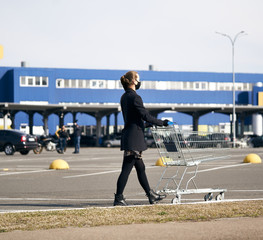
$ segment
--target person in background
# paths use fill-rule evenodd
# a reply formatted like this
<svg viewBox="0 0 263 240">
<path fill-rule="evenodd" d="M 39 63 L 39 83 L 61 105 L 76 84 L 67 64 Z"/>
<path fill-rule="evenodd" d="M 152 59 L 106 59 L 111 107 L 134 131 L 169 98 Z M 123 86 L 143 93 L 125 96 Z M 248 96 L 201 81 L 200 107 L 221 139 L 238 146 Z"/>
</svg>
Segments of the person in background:
<svg viewBox="0 0 263 240">
<path fill-rule="evenodd" d="M 73 154 L 78 154 L 80 149 L 80 145 L 81 133 L 81 128 L 78 124 L 77 121 L 75 121 L 74 126 L 74 140 L 75 152 L 74 150 Z"/>
<path fill-rule="evenodd" d="M 145 166 L 142 157 L 142 151 L 146 150 L 147 146 L 144 135 L 144 122 L 151 124 L 161 126 L 168 126 L 168 120 L 163 121 L 151 116 L 144 106 L 141 97 L 136 92 L 140 87 L 141 84 L 138 72 L 130 71 L 121 77 L 121 83 L 125 91 L 121 98 L 121 107 L 124 120 L 124 129 L 122 130 L 121 145 L 121 150 L 124 150 L 124 154 L 121 172 L 117 181 L 117 189 L 113 205 L 116 206 L 128 206 L 123 196 L 124 189 L 128 180 L 129 175 L 134 165 L 136 170 L 138 179 L 148 198 L 150 204 L 156 203 L 166 197 L 166 195 L 157 194 L 150 188 L 145 170 Z"/>
<path fill-rule="evenodd" d="M 63 154 L 66 146 L 66 141 L 70 140 L 70 138 L 68 132 L 66 130 L 64 125 L 63 125 L 60 130 L 57 131 L 56 134 L 59 140 L 60 148 L 60 153 Z"/>
</svg>

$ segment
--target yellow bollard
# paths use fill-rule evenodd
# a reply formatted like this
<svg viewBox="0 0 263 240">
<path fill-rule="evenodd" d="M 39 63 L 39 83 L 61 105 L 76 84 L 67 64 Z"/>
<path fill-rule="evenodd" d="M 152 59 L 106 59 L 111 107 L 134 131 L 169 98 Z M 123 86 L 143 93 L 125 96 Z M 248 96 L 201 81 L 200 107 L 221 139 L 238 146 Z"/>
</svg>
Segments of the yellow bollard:
<svg viewBox="0 0 263 240">
<path fill-rule="evenodd" d="M 256 154 L 250 153 L 252 154 L 248 154 L 244 159 L 243 162 L 246 163 L 261 163 L 261 158 Z"/>
<path fill-rule="evenodd" d="M 55 170 L 69 169 L 69 166 L 67 162 L 61 159 L 56 159 L 58 160 L 54 160 L 50 165 L 49 169 L 57 169 Z"/>
<path fill-rule="evenodd" d="M 170 158 L 168 157 L 163 158 L 165 157 L 161 157 L 156 161 L 155 165 L 158 166 L 165 166 L 165 162 L 166 163 L 174 161 Z"/>
</svg>

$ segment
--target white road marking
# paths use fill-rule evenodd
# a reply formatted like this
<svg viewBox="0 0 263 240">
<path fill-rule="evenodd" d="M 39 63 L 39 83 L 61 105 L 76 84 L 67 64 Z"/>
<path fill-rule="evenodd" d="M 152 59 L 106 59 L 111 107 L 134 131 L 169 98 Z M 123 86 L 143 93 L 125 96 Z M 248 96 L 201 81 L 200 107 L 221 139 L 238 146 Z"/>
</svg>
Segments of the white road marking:
<svg viewBox="0 0 263 240">
<path fill-rule="evenodd" d="M 102 202 L 105 201 L 109 201 L 113 200 L 113 198 L 101 199 L 73 199 L 61 198 L 63 199 L 55 198 L 0 198 L 0 201 L 64 201 L 85 202 L 91 202 L 98 201 Z M 218 202 L 239 201 L 246 201 L 259 200 L 263 200 L 263 198 L 255 198 L 253 199 L 225 199 L 221 201 L 205 201 L 208 202 Z M 148 201 L 148 199 L 146 198 L 140 199 L 142 198 L 129 198 L 129 201 Z M 201 201 L 203 204 L 204 200 L 201 198 L 199 199 L 182 199 L 182 201 Z M 164 202 L 170 199 L 163 199 Z M 254 190 L 257 191 L 263 191 L 263 190 Z M 244 191 L 248 191 L 246 190 L 241 190 Z M 145 195 L 144 193 L 143 198 Z"/>
<path fill-rule="evenodd" d="M 64 199 L 48 198 L 0 198 L 0 201 L 82 201 L 80 202 L 85 201 L 85 202 L 88 201 L 108 201 L 112 199 Z"/>
<path fill-rule="evenodd" d="M 228 190 L 228 192 L 263 192 L 263 190 Z"/>
<path fill-rule="evenodd" d="M 1 174 L 0 173 L 0 177 L 3 176 L 14 175 L 27 174 L 36 173 L 43 172 L 52 171 L 56 171 L 54 170 L 51 169 L 47 170 L 43 170 L 33 171 L 19 172 L 8 172 Z"/>
<path fill-rule="evenodd" d="M 221 169 L 236 167 L 251 165 L 251 163 L 244 163 L 240 164 L 230 165 L 218 167 L 214 168 L 211 168 L 203 170 L 198 170 L 197 173 L 204 172 L 213 171 Z M 188 172 L 188 174 L 196 173 L 193 171 L 192 172 Z"/>
<path fill-rule="evenodd" d="M 92 176 L 106 174 L 112 173 L 116 173 L 121 171 L 121 169 L 116 170 L 109 171 L 99 172 L 86 174 L 76 175 L 70 176 L 66 176 L 62 178 L 72 178 L 83 177 Z M 152 168 L 156 168 L 156 166 L 152 167 L 147 167 L 147 169 Z M 134 171 L 134 168 L 131 170 Z"/>
<path fill-rule="evenodd" d="M 250 201 L 262 201 L 263 199 L 263 198 L 256 198 L 254 199 L 227 199 L 226 201 L 226 199 L 219 201 L 206 201 L 198 202 L 182 203 L 179 204 L 183 204 L 190 204 L 188 205 L 194 204 L 192 205 L 197 204 L 204 204 L 215 203 L 230 202 L 235 202 Z"/>
<path fill-rule="evenodd" d="M 114 170 L 112 171 L 99 172 L 95 173 L 85 174 L 80 175 L 68 176 L 62 177 L 65 178 L 74 178 L 81 177 L 92 176 L 104 174 L 113 173 L 119 172 L 122 170 Z"/>
</svg>

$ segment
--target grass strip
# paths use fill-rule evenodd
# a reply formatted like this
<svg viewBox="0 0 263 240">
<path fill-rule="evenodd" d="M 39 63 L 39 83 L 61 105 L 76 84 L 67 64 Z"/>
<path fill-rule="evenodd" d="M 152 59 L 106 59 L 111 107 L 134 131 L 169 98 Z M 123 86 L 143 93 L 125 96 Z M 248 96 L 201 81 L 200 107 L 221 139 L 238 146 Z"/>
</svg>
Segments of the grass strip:
<svg viewBox="0 0 263 240">
<path fill-rule="evenodd" d="M 203 204 L 179 205 L 155 205 L 139 206 L 125 207 L 103 208 L 91 208 L 76 210 L 50 211 L 27 212 L 15 213 L 4 213 L 0 215 L 0 232 L 8 232 L 16 230 L 24 230 L 28 231 L 33 230 L 40 230 L 71 227 L 90 227 L 112 225 L 154 223 L 162 223 L 176 221 L 182 222 L 187 221 L 208 221 L 221 218 L 254 217 L 258 217 L 263 216 L 263 200 L 257 201 L 233 202 L 220 202 Z"/>
</svg>

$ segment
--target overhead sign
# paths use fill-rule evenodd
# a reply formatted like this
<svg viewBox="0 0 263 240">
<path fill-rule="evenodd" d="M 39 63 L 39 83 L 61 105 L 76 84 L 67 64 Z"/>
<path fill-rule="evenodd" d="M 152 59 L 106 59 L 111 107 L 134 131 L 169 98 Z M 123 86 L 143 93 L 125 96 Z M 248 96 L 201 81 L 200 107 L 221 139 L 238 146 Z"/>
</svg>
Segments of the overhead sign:
<svg viewBox="0 0 263 240">
<path fill-rule="evenodd" d="M 3 57 L 3 47 L 4 46 L 0 45 L 0 59 L 4 58 Z"/>
</svg>

